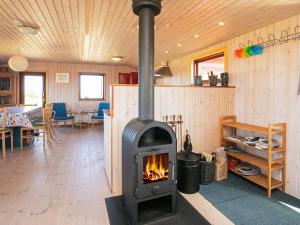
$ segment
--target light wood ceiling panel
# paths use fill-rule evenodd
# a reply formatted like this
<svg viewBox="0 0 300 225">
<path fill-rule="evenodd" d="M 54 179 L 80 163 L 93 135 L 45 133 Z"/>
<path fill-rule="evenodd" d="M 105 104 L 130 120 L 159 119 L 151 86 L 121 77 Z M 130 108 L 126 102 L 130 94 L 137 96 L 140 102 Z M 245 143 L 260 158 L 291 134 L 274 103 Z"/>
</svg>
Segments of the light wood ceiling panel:
<svg viewBox="0 0 300 225">
<path fill-rule="evenodd" d="M 121 64 L 136 66 L 138 59 L 138 27 L 138 18 L 132 13 L 131 0 L 0 0 L 0 62 L 5 63 L 10 55 L 21 54 L 33 60 L 60 62 L 72 62 L 113 63 L 110 58 L 115 55 L 125 57 Z M 300 14 L 300 0 L 294 0 L 179 0 L 162 0 L 163 9 L 160 15 L 156 17 L 156 34 L 155 51 L 157 64 L 162 60 L 170 60 L 198 49 L 204 48 L 275 22 L 295 15 Z M 39 28 L 40 32 L 34 36 L 26 36 L 20 33 L 17 28 L 20 24 L 29 25 Z M 224 21 L 225 27 L 218 26 L 218 21 Z M 200 38 L 194 38 L 195 33 Z M 176 47 L 179 42 L 182 47 Z"/>
</svg>

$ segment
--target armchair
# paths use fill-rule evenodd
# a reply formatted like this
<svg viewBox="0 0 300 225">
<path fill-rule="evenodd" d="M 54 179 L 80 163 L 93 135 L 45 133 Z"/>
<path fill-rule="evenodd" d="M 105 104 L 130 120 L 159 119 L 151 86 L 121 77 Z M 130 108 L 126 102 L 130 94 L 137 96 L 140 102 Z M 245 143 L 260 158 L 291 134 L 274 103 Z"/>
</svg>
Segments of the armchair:
<svg viewBox="0 0 300 225">
<path fill-rule="evenodd" d="M 57 123 L 57 127 L 59 124 L 59 122 L 63 122 L 66 127 L 67 120 L 68 121 L 72 121 L 72 127 L 73 129 L 74 119 L 74 115 L 73 117 L 72 113 L 68 113 L 66 109 L 66 104 L 64 103 L 53 103 L 53 112 L 52 117 L 53 115 L 53 121 Z"/>
<path fill-rule="evenodd" d="M 98 108 L 98 110 L 97 115 L 95 115 L 91 116 L 91 118 L 92 126 L 93 126 L 95 121 L 103 121 L 104 117 L 103 109 L 104 111 L 105 109 L 108 110 L 110 109 L 110 103 L 108 102 L 100 102 Z"/>
</svg>

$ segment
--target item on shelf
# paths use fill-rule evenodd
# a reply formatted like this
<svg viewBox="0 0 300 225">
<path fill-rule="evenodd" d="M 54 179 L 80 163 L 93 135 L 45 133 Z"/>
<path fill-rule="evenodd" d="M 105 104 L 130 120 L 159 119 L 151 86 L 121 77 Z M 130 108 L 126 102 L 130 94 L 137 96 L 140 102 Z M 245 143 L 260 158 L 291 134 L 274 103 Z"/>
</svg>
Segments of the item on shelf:
<svg viewBox="0 0 300 225">
<path fill-rule="evenodd" d="M 251 146 L 254 146 L 258 143 L 259 137 L 255 137 L 249 136 L 250 137 L 245 137 L 245 140 L 244 138 L 243 143 L 247 144 Z"/>
<path fill-rule="evenodd" d="M 230 136 L 226 137 L 227 139 L 235 141 L 241 141 L 244 139 L 242 137 L 236 136 Z"/>
<path fill-rule="evenodd" d="M 232 145 L 233 146 L 228 146 L 224 147 L 225 150 L 233 153 L 240 153 L 244 152 L 244 151 L 240 149 L 236 146 Z"/>
<path fill-rule="evenodd" d="M 194 84 L 197 85 L 202 86 L 203 84 L 202 76 L 200 75 L 196 76 L 195 76 L 194 80 Z"/>
<path fill-rule="evenodd" d="M 221 85 L 225 87 L 227 87 L 229 83 L 229 76 L 228 72 L 223 72 L 225 73 L 221 73 Z"/>
<path fill-rule="evenodd" d="M 269 145 L 268 139 L 264 138 L 261 138 L 257 141 L 259 142 L 255 145 L 259 148 L 264 149 L 268 149 L 268 145 Z M 280 145 L 278 141 L 272 139 L 272 147 L 275 148 L 280 146 L 278 145 Z"/>
<path fill-rule="evenodd" d="M 239 160 L 235 158 L 229 157 L 228 160 L 228 167 L 229 169 L 233 169 L 241 163 L 240 160 Z"/>
<path fill-rule="evenodd" d="M 241 175 L 246 176 L 251 176 L 256 175 L 260 173 L 260 168 L 257 167 L 252 165 L 242 164 L 242 166 L 241 164 L 237 170 Z"/>
</svg>

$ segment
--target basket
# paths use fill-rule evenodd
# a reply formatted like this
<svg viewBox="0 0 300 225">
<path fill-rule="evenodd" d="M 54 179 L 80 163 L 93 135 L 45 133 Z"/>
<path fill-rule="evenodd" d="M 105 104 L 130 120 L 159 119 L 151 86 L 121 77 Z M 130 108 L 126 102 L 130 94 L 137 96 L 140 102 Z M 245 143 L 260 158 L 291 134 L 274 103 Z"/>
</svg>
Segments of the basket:
<svg viewBox="0 0 300 225">
<path fill-rule="evenodd" d="M 212 183 L 214 181 L 215 171 L 215 160 L 213 161 L 209 161 L 211 162 L 205 161 L 200 161 L 200 184 L 204 184 L 204 185 Z"/>
</svg>

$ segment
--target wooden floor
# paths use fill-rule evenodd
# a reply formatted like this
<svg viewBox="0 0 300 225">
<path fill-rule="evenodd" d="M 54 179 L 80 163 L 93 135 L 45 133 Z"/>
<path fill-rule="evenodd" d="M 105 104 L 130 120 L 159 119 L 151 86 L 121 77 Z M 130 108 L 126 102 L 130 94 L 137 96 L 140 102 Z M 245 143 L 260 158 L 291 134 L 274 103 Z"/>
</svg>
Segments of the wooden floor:
<svg viewBox="0 0 300 225">
<path fill-rule="evenodd" d="M 23 154 L 17 148 L 14 153 L 8 153 L 6 160 L 0 159 L 0 225 L 109 225 L 104 198 L 111 196 L 108 186 L 103 166 L 103 129 L 99 127 L 84 129 L 59 128 L 55 129 L 56 135 L 56 144 L 48 145 L 43 152 L 42 145 L 39 141 L 30 147 L 24 149 Z M 206 200 L 198 193 L 193 195 L 183 195 L 211 224 L 232 224 L 229 220 L 218 211 Z"/>
<path fill-rule="evenodd" d="M 0 225 L 96 225 L 102 225 L 109 224 L 104 202 L 104 198 L 110 195 L 103 167 L 103 153 L 102 148 L 103 138 L 102 129 L 98 128 L 88 129 L 83 129 L 59 128 L 55 130 L 57 138 L 55 145 L 49 146 L 43 152 L 41 143 L 29 148 L 24 148 L 23 153 L 20 153 L 18 148 L 14 153 L 8 153 L 7 159 L 0 162 Z"/>
</svg>

